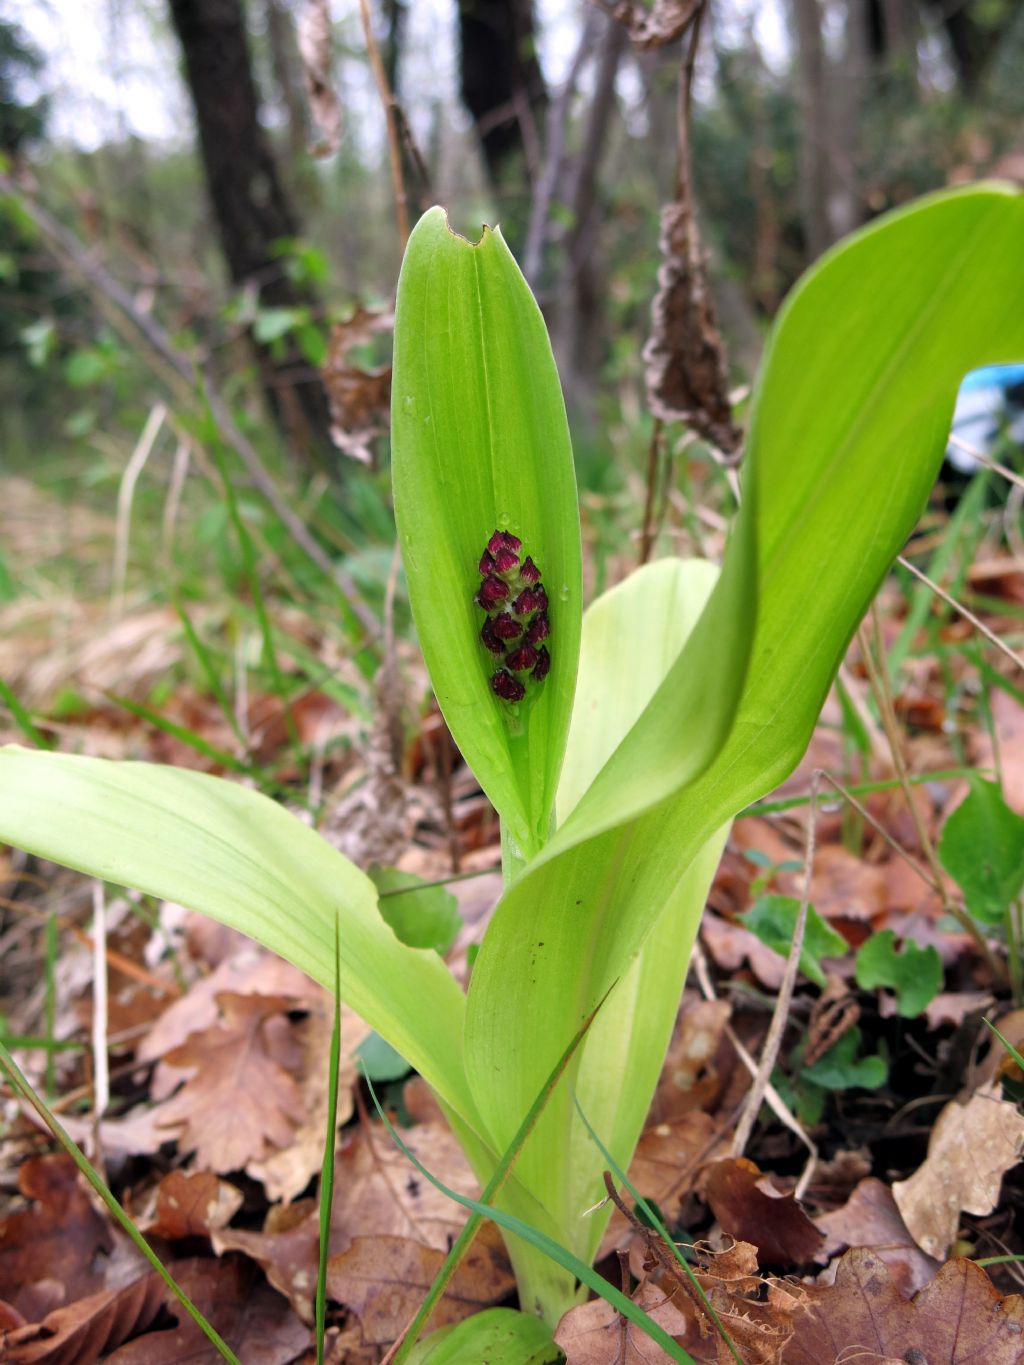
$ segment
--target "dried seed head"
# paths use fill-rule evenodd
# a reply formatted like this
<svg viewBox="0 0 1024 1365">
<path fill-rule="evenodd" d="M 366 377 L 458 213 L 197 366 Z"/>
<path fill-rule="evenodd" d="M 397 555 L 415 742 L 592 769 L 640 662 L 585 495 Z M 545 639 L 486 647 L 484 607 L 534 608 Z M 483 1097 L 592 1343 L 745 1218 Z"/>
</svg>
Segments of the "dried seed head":
<svg viewBox="0 0 1024 1365">
<path fill-rule="evenodd" d="M 506 701 L 515 703 L 521 701 L 525 695 L 525 686 L 504 669 L 499 669 L 492 676 L 490 680 L 491 686 L 496 695 Z"/>
</svg>

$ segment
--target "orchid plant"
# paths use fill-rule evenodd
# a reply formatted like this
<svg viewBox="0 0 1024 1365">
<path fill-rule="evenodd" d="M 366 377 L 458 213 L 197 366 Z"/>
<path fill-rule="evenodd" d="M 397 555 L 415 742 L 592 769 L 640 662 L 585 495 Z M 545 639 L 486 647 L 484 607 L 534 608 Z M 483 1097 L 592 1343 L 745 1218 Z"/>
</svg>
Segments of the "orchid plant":
<svg viewBox="0 0 1024 1365">
<path fill-rule="evenodd" d="M 799 761 L 850 638 L 922 509 L 942 456 L 958 383 L 968 369 L 1024 356 L 1024 198 L 993 185 L 938 195 L 884 218 L 831 251 L 797 286 L 773 327 L 752 404 L 739 507 L 721 566 L 666 558 L 643 567 L 583 610 L 580 529 L 568 426 L 543 318 L 498 230 L 485 229 L 476 245 L 453 233 L 439 208 L 424 215 L 409 241 L 397 298 L 393 393 L 394 505 L 413 614 L 434 690 L 452 734 L 501 818 L 504 888 L 465 991 L 435 952 L 405 946 L 382 919 L 373 882 L 312 830 L 263 795 L 197 772 L 8 748 L 0 754 L 0 839 L 97 877 L 185 904 L 244 931 L 332 987 L 336 925 L 340 927 L 342 996 L 427 1079 L 483 1184 L 584 1019 L 605 1002 L 530 1134 L 499 1203 L 589 1263 L 606 1226 L 601 1156 L 582 1124 L 572 1095 L 621 1168 L 629 1165 L 673 1026 L 694 935 L 732 816 L 781 781 Z M 523 1310 L 552 1325 L 579 1297 L 574 1277 L 517 1236 L 507 1237 Z"/>
</svg>

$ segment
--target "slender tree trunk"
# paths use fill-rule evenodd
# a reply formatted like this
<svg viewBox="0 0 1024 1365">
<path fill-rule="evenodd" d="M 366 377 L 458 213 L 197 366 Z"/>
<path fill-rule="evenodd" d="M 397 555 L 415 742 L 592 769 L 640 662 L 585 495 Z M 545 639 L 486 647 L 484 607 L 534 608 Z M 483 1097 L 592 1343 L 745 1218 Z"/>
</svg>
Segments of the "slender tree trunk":
<svg viewBox="0 0 1024 1365">
<path fill-rule="evenodd" d="M 283 190 L 261 125 L 241 0 L 170 0 L 171 18 L 182 48 L 186 78 L 192 97 L 205 176 L 221 245 L 233 285 L 256 284 L 263 304 L 287 309 L 316 302 L 292 284 L 271 251 L 275 241 L 296 235 L 297 221 Z M 281 360 L 258 348 L 264 386 L 279 425 L 293 447 L 323 455 L 329 448 L 329 407 L 318 375 L 288 346 Z"/>
<path fill-rule="evenodd" d="M 458 0 L 460 55 L 460 82 L 462 99 L 472 117 L 490 180 L 500 198 L 504 225 L 514 242 L 524 234 L 529 211 L 528 185 L 539 173 L 541 158 L 541 125 L 547 104 L 547 91 L 536 52 L 533 0 Z"/>
<path fill-rule="evenodd" d="M 828 161 L 828 118 L 827 60 L 822 31 L 822 13 L 819 0 L 790 0 L 796 37 L 801 121 L 800 138 L 800 200 L 808 257 L 815 260 L 832 242 L 828 219 L 829 170 Z"/>
</svg>

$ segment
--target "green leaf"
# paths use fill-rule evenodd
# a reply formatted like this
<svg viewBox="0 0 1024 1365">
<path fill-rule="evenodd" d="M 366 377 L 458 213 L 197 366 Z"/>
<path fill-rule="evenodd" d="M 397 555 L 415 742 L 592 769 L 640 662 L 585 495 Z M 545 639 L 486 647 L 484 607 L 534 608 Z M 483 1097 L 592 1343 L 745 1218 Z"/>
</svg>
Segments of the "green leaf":
<svg viewBox="0 0 1024 1365">
<path fill-rule="evenodd" d="M 308 310 L 304 308 L 264 308 L 258 312 L 252 328 L 254 338 L 258 343 L 266 345 L 281 339 L 294 329 L 308 320 Z"/>
<path fill-rule="evenodd" d="M 532 855 L 547 836 L 575 686 L 582 605 L 580 533 L 571 447 L 557 374 L 541 314 L 498 230 L 486 229 L 476 246 L 450 231 L 442 209 L 433 209 L 420 220 L 408 244 L 398 289 L 392 398 L 392 455 L 395 509 L 413 614 L 436 695 L 452 734 L 523 856 Z M 549 598 L 551 671 L 543 684 L 531 684 L 526 700 L 514 707 L 494 695 L 488 682 L 496 663 L 478 638 L 484 616 L 472 599 L 480 586 L 479 560 L 495 528 L 514 532 L 540 569 Z"/>
<path fill-rule="evenodd" d="M 1024 888 L 1024 819 L 1006 805 L 998 785 L 971 774 L 969 794 L 946 821 L 938 849 L 939 861 L 961 888 L 968 910 L 977 918 L 989 923 L 999 923 L 1012 903 Z"/>
<path fill-rule="evenodd" d="M 478 1313 L 458 1324 L 440 1329 L 418 1343 L 409 1357 L 409 1365 L 479 1365 L 482 1360 L 491 1365 L 553 1365 L 564 1358 L 560 1349 L 553 1343 L 550 1329 L 537 1317 L 506 1308 L 491 1308 Z"/>
<path fill-rule="evenodd" d="M 596 601 L 584 616 L 578 690 L 557 801 L 559 820 L 564 820 L 674 665 L 715 584 L 717 569 L 702 561 L 664 560 L 648 565 Z M 647 907 L 659 917 L 643 951 L 631 961 L 624 951 L 617 967 L 618 983 L 603 1005 L 582 1049 L 574 1084 L 582 1106 L 619 1160 L 628 1160 L 642 1127 L 671 1033 L 694 936 L 726 834 L 725 828 L 713 833 L 685 873 L 665 885 L 660 903 Z M 615 940 L 617 906 L 584 878 L 577 884 L 554 882 L 564 864 L 549 864 L 551 880 L 530 876 L 537 900 L 521 905 L 521 922 L 506 921 L 497 938 L 489 928 L 470 992 L 472 1011 L 477 974 L 488 952 L 493 955 L 475 1017 L 466 1021 L 470 1052 L 482 1044 L 488 1028 L 515 1039 L 517 1010 L 538 1007 L 529 982 L 501 972 L 502 953 L 514 960 L 527 944 L 530 974 L 548 974 L 548 960 L 574 963 L 589 932 L 598 952 L 607 952 L 602 936 Z M 611 1207 L 582 1219 L 570 1212 L 591 1207 L 602 1198 L 601 1159 L 563 1088 L 553 1095 L 516 1172 L 564 1229 L 562 1236 L 585 1259 L 592 1257 Z M 489 1114 L 525 1105 L 518 1088 L 529 1077 L 529 1060 L 514 1048 L 491 1073 L 478 1075 L 473 1083 Z M 578 987 L 568 974 L 558 982 L 542 1010 L 557 1012 Z"/>
<path fill-rule="evenodd" d="M 889 1067 L 883 1057 L 874 1054 L 857 1060 L 857 1054 L 861 1044 L 861 1031 L 857 1028 L 852 1028 L 827 1052 L 811 1066 L 803 1069 L 800 1074 L 800 1081 L 809 1081 L 825 1090 L 841 1091 L 853 1088 L 877 1089 L 886 1082 Z"/>
<path fill-rule="evenodd" d="M 669 751 L 707 733 L 701 705 L 661 736 L 663 755 L 648 793 L 654 805 L 639 814 L 631 804 L 644 796 L 644 768 L 624 775 L 624 824 L 593 837 L 596 811 L 582 799 L 550 843 L 503 895 L 473 972 L 466 1023 L 466 1062 L 471 1084 L 496 1148 L 508 1133 L 509 1113 L 519 1112 L 582 1015 L 615 981 L 642 944 L 697 850 L 739 810 L 781 782 L 798 763 L 853 631 L 916 522 L 941 461 L 959 380 L 972 367 L 1024 356 L 1024 310 L 1019 262 L 1024 252 L 1024 200 L 1000 189 L 971 189 L 937 196 L 880 220 L 826 256 L 794 291 L 777 320 L 755 392 L 743 479 L 740 526 L 730 542 L 721 580 L 681 655 L 680 677 L 720 680 L 707 699 L 712 717 L 721 718 L 722 660 L 740 655 L 735 636 L 752 632 L 751 654 L 736 715 L 707 768 L 667 793 L 661 781 L 675 757 Z M 520 1173 L 544 1182 L 540 1160 L 526 1151 Z"/>
<path fill-rule="evenodd" d="M 791 947 L 800 905 L 797 899 L 779 894 L 767 894 L 759 897 L 749 911 L 738 916 L 739 921 L 767 946 L 780 955 L 787 956 Z M 804 976 L 823 989 L 826 983 L 825 974 L 820 965 L 822 958 L 843 956 L 848 948 L 846 940 L 826 923 L 811 904 L 809 904 L 799 967 Z"/>
<path fill-rule="evenodd" d="M 456 897 L 443 886 L 427 883 L 413 874 L 394 868 L 372 864 L 367 872 L 380 894 L 380 913 L 402 943 L 415 948 L 432 948 L 443 957 L 450 949 L 463 925 Z"/>
<path fill-rule="evenodd" d="M 0 749 L 0 840 L 99 878 L 184 904 L 248 934 L 333 990 L 335 916 L 340 918 L 342 996 L 417 1069 L 451 1107 L 472 1126 L 476 1115 L 461 1065 L 464 996 L 436 952 L 405 947 L 380 917 L 374 883 L 316 833 L 265 796 L 218 778 L 188 770 L 29 751 L 12 746 Z"/>
<path fill-rule="evenodd" d="M 408 1075 L 410 1071 L 410 1064 L 378 1033 L 374 1032 L 365 1039 L 356 1050 L 355 1056 L 361 1061 L 369 1078 L 376 1082 L 390 1082 L 398 1080 Z"/>
<path fill-rule="evenodd" d="M 855 963 L 857 985 L 866 990 L 881 986 L 893 989 L 897 996 L 900 1016 L 911 1019 L 920 1014 L 941 988 L 943 977 L 942 963 L 937 950 L 931 945 L 921 948 L 911 940 L 905 939 L 902 952 L 896 952 L 894 931 L 886 930 L 871 935 L 857 952 Z"/>
</svg>

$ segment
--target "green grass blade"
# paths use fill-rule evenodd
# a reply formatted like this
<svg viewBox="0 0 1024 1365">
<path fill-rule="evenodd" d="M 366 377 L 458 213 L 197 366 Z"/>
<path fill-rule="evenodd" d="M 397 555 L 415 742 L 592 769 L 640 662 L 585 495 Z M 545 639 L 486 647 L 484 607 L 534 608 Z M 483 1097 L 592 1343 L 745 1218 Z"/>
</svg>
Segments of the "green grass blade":
<svg viewBox="0 0 1024 1365">
<path fill-rule="evenodd" d="M 248 745 L 234 708 L 225 690 L 215 663 L 209 650 L 196 631 L 180 599 L 175 597 L 175 610 L 181 622 L 188 643 L 199 664 L 211 693 L 232 730 L 243 752 L 248 752 Z"/>
<path fill-rule="evenodd" d="M 541 1113 L 600 1010 L 601 1004 L 586 1020 L 563 1053 L 523 1120 L 511 1143 L 504 1153 L 482 1193 L 481 1199 L 484 1204 L 492 1203 L 499 1195 Z M 407 1358 L 428 1318 L 445 1291 L 463 1257 L 467 1252 L 483 1221 L 483 1215 L 474 1212 L 464 1225 L 409 1327 L 394 1358 L 394 1365 L 401 1365 Z"/>
<path fill-rule="evenodd" d="M 0 676 L 0 699 L 5 703 L 15 722 L 30 744 L 37 748 L 46 750 L 52 747 L 50 740 L 36 727 L 29 713 L 7 682 Z"/>
<path fill-rule="evenodd" d="M 336 1133 L 338 1098 L 338 1079 L 341 1049 L 341 984 L 340 923 L 336 918 L 335 925 L 334 1019 L 331 1038 L 328 1101 L 328 1115 L 320 1185 L 318 1269 L 315 1302 L 315 1326 L 317 1365 L 323 1365 L 324 1356 L 328 1261 L 334 1186 Z"/>
<path fill-rule="evenodd" d="M 139 1251 L 158 1274 L 191 1318 L 206 1336 L 222 1358 L 234 1365 L 240 1365 L 238 1358 L 171 1275 L 105 1183 L 56 1117 L 35 1093 L 5 1046 L 0 1041 L 0 1066 L 13 1088 L 36 1112 L 70 1156 L 79 1170 Z"/>
<path fill-rule="evenodd" d="M 501 1228 L 528 1243 L 592 1289 L 638 1327 L 680 1365 L 698 1365 L 690 1355 L 644 1311 L 601 1276 L 588 1264 L 563 1247 L 551 1237 L 512 1215 L 484 1202 L 459 1194 L 445 1185 L 424 1166 L 403 1142 L 381 1106 L 367 1077 L 367 1084 L 378 1115 L 398 1148 L 427 1181 L 447 1197 L 470 1211 L 494 1222 Z"/>
<path fill-rule="evenodd" d="M 196 732 L 165 717 L 158 710 L 138 701 L 108 693 L 109 700 L 138 718 L 146 721 L 170 736 L 181 741 L 198 753 L 230 771 L 241 775 L 257 777 L 257 773 L 249 762 L 242 760 L 212 744 Z"/>
<path fill-rule="evenodd" d="M 667 1228 L 655 1209 L 634 1187 L 625 1171 L 619 1166 L 591 1124 L 579 1103 L 578 1097 L 574 1094 L 573 1099 L 577 1114 L 619 1184 L 626 1188 L 652 1228 L 657 1232 L 689 1280 L 692 1288 L 720 1335 L 724 1344 L 738 1365 L 745 1365 L 719 1316 L 689 1264 L 683 1256 Z"/>
<path fill-rule="evenodd" d="M 1024 1057 L 1020 1052 L 1002 1033 L 999 1029 L 986 1018 L 984 1018 L 983 1022 L 995 1036 L 1009 1055 L 1010 1055 L 1021 1070 L 1024 1071 Z"/>
</svg>

